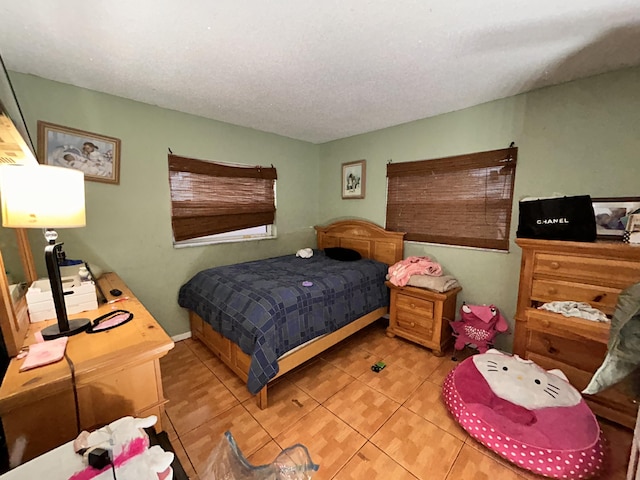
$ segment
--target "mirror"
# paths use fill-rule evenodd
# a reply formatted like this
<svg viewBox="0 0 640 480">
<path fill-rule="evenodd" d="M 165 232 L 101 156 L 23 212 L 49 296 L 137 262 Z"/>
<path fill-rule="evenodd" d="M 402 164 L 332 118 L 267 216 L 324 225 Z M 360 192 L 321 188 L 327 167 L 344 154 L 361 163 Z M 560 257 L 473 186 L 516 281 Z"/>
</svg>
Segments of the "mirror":
<svg viewBox="0 0 640 480">
<path fill-rule="evenodd" d="M 29 321 L 26 298 L 26 291 L 28 287 L 37 277 L 30 247 L 25 231 L 21 229 L 0 228 L 0 329 L 8 356 L 16 356 L 21 348 L 29 326 Z"/>
<path fill-rule="evenodd" d="M 22 346 L 29 324 L 25 294 L 27 286 L 36 280 L 35 268 L 31 251 L 26 232 L 20 229 L 0 228 L 0 328 L 8 356 L 16 356 Z M 0 56 L 0 164 L 26 164 L 37 165 L 33 145 L 2 58 Z M 7 270 L 10 275 L 6 275 Z"/>
</svg>

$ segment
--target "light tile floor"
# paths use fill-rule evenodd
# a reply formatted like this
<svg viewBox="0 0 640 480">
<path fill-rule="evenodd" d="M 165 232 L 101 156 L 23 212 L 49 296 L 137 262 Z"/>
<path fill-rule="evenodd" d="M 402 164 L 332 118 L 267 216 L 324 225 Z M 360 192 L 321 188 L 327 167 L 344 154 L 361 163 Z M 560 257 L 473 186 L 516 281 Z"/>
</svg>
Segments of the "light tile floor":
<svg viewBox="0 0 640 480">
<path fill-rule="evenodd" d="M 208 458 L 226 430 L 230 430 L 242 451 L 253 464 L 270 463 L 282 449 L 298 443 L 304 444 L 320 468 L 313 480 L 417 480 L 542 479 L 508 463 L 473 440 L 451 417 L 440 399 L 441 385 L 448 372 L 457 364 L 450 355 L 435 357 L 426 349 L 398 338 L 390 338 L 385 335 L 385 321 L 381 320 L 286 376 L 269 389 L 269 408 L 260 410 L 242 382 L 199 342 L 191 339 L 179 342 L 161 361 L 164 390 L 168 400 L 164 424 L 176 452 L 190 478 L 206 480 L 203 476 Z M 609 451 L 606 471 L 600 478 L 604 480 L 624 480 L 633 432 L 601 420 L 601 424 Z M 371 372 L 370 365 L 383 359 L 388 366 L 379 373 Z M 463 359 L 465 351 L 456 355 Z"/>
</svg>

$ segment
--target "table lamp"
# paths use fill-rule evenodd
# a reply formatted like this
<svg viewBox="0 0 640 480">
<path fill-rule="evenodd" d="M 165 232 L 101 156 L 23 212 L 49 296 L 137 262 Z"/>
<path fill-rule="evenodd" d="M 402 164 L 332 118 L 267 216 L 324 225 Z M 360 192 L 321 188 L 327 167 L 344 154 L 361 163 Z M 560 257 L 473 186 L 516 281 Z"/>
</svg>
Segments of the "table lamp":
<svg viewBox="0 0 640 480">
<path fill-rule="evenodd" d="M 86 330 L 90 324 L 90 319 L 80 319 L 68 320 L 58 259 L 64 258 L 62 243 L 56 243 L 57 235 L 55 228 L 69 228 L 85 226 L 84 175 L 82 171 L 67 168 L 43 165 L 33 166 L 11 165 L 0 165 L 0 202 L 4 227 L 21 228 L 43 228 L 48 244 L 45 248 L 45 259 L 58 325 L 52 325 L 42 330 L 42 335 L 45 340 L 74 335 Z"/>
</svg>

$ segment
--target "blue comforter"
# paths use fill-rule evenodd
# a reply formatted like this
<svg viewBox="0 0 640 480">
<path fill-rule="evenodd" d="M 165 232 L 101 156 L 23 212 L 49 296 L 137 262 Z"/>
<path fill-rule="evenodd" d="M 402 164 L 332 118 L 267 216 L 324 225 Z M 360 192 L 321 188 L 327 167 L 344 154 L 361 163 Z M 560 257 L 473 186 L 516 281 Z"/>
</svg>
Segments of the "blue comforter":
<svg viewBox="0 0 640 480">
<path fill-rule="evenodd" d="M 247 386 L 250 392 L 255 394 L 279 373 L 277 359 L 286 352 L 314 338 L 334 331 L 376 309 L 389 304 L 389 292 L 384 283 L 388 265 L 367 259 L 350 262 L 343 262 L 327 258 L 323 252 L 315 251 L 311 258 L 305 259 L 291 255 L 202 270 L 180 288 L 178 303 L 182 306 L 195 312 L 218 332 L 238 345 L 242 351 L 252 357 Z M 311 282 L 312 286 L 303 286 L 303 282 Z"/>
</svg>

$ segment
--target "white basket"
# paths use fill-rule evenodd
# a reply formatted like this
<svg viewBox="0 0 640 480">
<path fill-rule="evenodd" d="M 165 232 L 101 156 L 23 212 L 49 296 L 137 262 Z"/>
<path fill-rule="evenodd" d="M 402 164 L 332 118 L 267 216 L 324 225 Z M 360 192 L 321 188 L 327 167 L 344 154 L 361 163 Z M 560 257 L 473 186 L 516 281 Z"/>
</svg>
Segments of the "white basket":
<svg viewBox="0 0 640 480">
<path fill-rule="evenodd" d="M 66 309 L 68 314 L 81 313 L 79 312 L 97 309 L 98 306 L 95 286 L 92 281 L 82 282 L 79 276 L 63 277 L 62 279 Z M 40 279 L 33 283 L 28 290 L 26 296 L 30 321 L 33 323 L 56 318 L 55 308 L 51 291 L 50 283 L 48 279 Z"/>
</svg>

